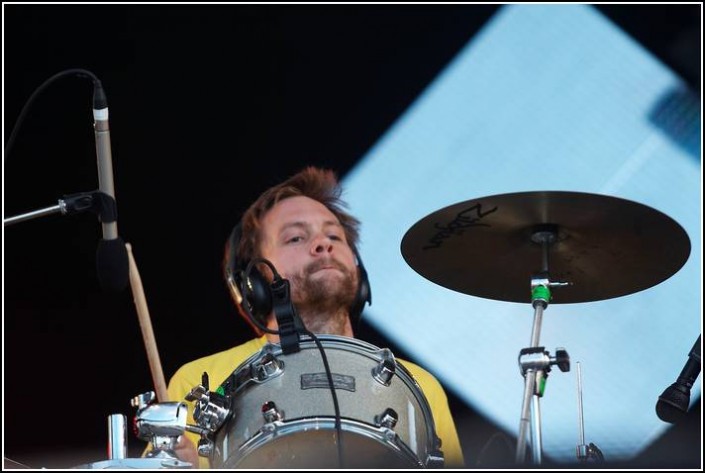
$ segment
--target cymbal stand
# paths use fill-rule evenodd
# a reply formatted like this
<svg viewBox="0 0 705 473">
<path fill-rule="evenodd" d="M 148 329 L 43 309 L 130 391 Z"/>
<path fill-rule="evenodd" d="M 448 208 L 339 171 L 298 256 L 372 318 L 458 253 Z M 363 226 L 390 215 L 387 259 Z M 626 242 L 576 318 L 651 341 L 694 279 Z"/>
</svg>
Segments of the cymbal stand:
<svg viewBox="0 0 705 473">
<path fill-rule="evenodd" d="M 550 282 L 548 267 L 548 258 L 549 246 L 556 241 L 558 233 L 555 225 L 543 225 L 536 228 L 530 239 L 542 246 L 542 271 L 531 278 L 532 305 L 534 309 L 534 318 L 533 322 L 530 347 L 520 350 L 519 361 L 520 370 L 525 379 L 525 383 L 516 455 L 516 463 L 523 463 L 525 458 L 527 441 L 527 431 L 533 421 L 532 438 L 532 459 L 535 464 L 540 464 L 542 460 L 542 452 L 540 406 L 539 398 L 543 396 L 545 384 L 551 365 L 557 365 L 561 371 L 569 371 L 569 355 L 564 349 L 556 348 L 556 357 L 551 357 L 549 352 L 539 345 L 540 332 L 543 314 L 551 298 L 550 287 L 564 286 L 570 284 L 565 282 Z"/>
</svg>

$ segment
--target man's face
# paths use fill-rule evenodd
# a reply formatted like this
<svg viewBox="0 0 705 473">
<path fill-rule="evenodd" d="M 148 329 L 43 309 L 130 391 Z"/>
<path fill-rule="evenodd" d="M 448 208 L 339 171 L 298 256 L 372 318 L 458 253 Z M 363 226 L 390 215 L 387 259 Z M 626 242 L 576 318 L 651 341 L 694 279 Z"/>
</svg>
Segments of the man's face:
<svg viewBox="0 0 705 473">
<path fill-rule="evenodd" d="M 335 216 L 323 204 L 307 197 L 297 196 L 280 201 L 263 217 L 261 224 L 261 252 L 263 257 L 271 261 L 281 276 L 290 280 L 292 289 L 292 300 L 297 306 L 323 311 L 349 307 L 352 303 L 357 287 L 357 269 L 354 255 L 346 239 L 344 230 Z"/>
</svg>

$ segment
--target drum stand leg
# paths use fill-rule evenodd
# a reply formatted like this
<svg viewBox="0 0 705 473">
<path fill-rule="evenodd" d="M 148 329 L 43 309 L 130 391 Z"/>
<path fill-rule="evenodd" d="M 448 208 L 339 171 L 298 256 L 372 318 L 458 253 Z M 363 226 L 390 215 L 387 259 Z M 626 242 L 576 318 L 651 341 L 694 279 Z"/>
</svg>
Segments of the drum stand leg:
<svg viewBox="0 0 705 473">
<path fill-rule="evenodd" d="M 543 347 L 538 347 L 541 321 L 545 305 L 536 302 L 530 349 L 529 347 L 520 351 L 519 363 L 525 378 L 525 384 L 516 456 L 516 463 L 523 463 L 525 457 L 527 432 L 532 421 L 534 428 L 532 432 L 532 450 L 534 463 L 541 464 L 540 399 L 537 381 L 543 379 L 543 374 L 539 367 L 543 353 Z M 539 355 L 538 360 L 535 355 Z M 533 413 L 531 411 L 533 405 Z"/>
<path fill-rule="evenodd" d="M 551 365 L 557 364 L 562 371 L 569 371 L 569 358 L 567 352 L 563 349 L 557 349 L 554 358 L 539 345 L 540 333 L 543 314 L 551 298 L 550 287 L 567 285 L 569 283 L 557 282 L 550 282 L 548 274 L 548 246 L 557 239 L 557 229 L 548 227 L 538 228 L 532 236 L 532 241 L 542 244 L 542 273 L 531 278 L 532 296 L 532 305 L 534 309 L 534 316 L 530 347 L 521 350 L 519 356 L 519 366 L 525 382 L 517 447 L 515 461 L 520 464 L 524 463 L 527 441 L 527 431 L 533 422 L 533 428 L 531 432 L 532 458 L 534 464 L 541 464 L 542 456 L 541 421 L 540 410 L 540 398 L 543 394 L 546 379 Z"/>
</svg>

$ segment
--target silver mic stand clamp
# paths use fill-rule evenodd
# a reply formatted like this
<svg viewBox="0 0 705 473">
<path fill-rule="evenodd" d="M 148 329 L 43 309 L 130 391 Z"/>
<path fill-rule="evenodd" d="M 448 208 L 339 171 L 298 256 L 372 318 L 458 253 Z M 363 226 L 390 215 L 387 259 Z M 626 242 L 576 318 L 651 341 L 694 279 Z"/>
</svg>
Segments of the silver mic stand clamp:
<svg viewBox="0 0 705 473">
<path fill-rule="evenodd" d="M 182 402 L 174 402 L 154 403 L 156 396 L 153 390 L 134 397 L 131 402 L 132 406 L 137 408 L 134 425 L 135 433 L 139 439 L 151 443 L 152 449 L 146 454 L 147 458 L 157 457 L 162 458 L 177 458 L 175 451 L 179 436 L 183 434 L 186 429 L 188 410 L 187 405 Z"/>
<path fill-rule="evenodd" d="M 151 391 L 134 397 L 131 401 L 131 405 L 137 408 L 134 425 L 134 433 L 142 440 L 151 442 L 153 448 L 142 457 L 138 458 L 127 458 L 127 436 L 125 416 L 121 414 L 114 414 L 108 417 L 109 441 L 108 447 L 109 459 L 73 467 L 81 469 L 189 469 L 193 467 L 191 463 L 180 460 L 175 453 L 175 449 L 179 436 L 186 430 L 187 404 L 178 402 L 154 403 L 155 397 L 155 392 Z"/>
</svg>

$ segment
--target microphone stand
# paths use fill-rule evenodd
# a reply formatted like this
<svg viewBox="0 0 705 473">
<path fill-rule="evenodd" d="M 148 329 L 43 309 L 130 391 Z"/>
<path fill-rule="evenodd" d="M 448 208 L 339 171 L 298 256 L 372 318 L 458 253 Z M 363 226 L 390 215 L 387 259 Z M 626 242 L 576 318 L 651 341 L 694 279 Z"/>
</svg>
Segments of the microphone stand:
<svg viewBox="0 0 705 473">
<path fill-rule="evenodd" d="M 61 200 L 59 200 L 59 204 L 57 205 L 34 211 L 23 214 L 5 219 L 4 220 L 4 227 L 17 223 L 61 212 L 62 214 L 66 213 L 65 207 L 65 203 Z"/>
<path fill-rule="evenodd" d="M 58 204 L 54 206 L 48 207 L 12 217 L 3 220 L 4 227 L 32 219 L 59 213 L 63 215 L 72 215 L 89 211 L 97 215 L 101 221 L 110 221 L 110 217 L 116 215 L 116 204 L 114 199 L 109 195 L 99 191 L 93 191 L 68 195 L 58 200 Z"/>
</svg>

